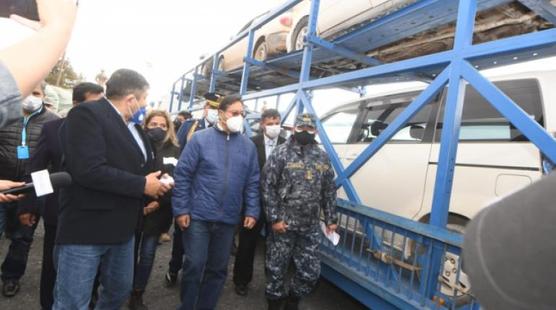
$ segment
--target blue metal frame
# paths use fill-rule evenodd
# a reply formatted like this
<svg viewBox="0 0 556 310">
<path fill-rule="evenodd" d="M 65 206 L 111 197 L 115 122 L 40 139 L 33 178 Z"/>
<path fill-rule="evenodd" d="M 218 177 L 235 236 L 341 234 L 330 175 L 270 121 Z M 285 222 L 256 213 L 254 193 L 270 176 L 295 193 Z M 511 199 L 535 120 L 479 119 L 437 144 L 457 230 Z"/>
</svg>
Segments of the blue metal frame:
<svg viewBox="0 0 556 310">
<path fill-rule="evenodd" d="M 424 304 L 438 293 L 438 277 L 446 247 L 460 248 L 462 239 L 446 232 L 448 214 L 464 99 L 465 87 L 472 87 L 517 128 L 552 161 L 556 163 L 556 141 L 534 120 L 530 119 L 522 109 L 477 71 L 474 67 L 479 62 L 482 67 L 493 67 L 491 59 L 541 51 L 556 55 L 556 29 L 550 29 L 480 44 L 472 45 L 474 25 L 477 11 L 510 2 L 509 0 L 422 0 L 381 18 L 358 30 L 342 36 L 331 42 L 319 38 L 316 30 L 320 0 L 312 0 L 309 17 L 308 32 L 303 51 L 299 83 L 251 93 L 247 93 L 250 71 L 257 68 L 272 69 L 291 76 L 289 69 L 278 68 L 269 61 L 262 62 L 252 59 L 254 32 L 266 23 L 300 2 L 302 0 L 289 0 L 239 35 L 213 56 L 213 68 L 210 80 L 210 91 L 216 89 L 218 55 L 225 49 L 248 36 L 248 47 L 243 68 L 240 92 L 244 100 L 254 99 L 294 92 L 295 96 L 282 116 L 283 122 L 297 105 L 296 114 L 304 110 L 316 114 L 310 96 L 310 90 L 356 84 L 363 85 L 368 80 L 399 74 L 412 75 L 415 71 L 439 73 L 430 84 L 348 167 L 344 167 L 320 121 L 316 123 L 322 144 L 329 155 L 337 175 L 336 185 L 344 189 L 352 205 L 340 205 L 346 213 L 351 208 L 386 227 L 422 238 L 427 246 L 427 255 L 423 255 L 423 265 L 429 267 L 421 273 L 423 281 L 419 284 Z M 422 224 L 378 213 L 374 210 L 362 211 L 360 198 L 349 179 L 423 107 L 447 86 L 448 88 L 430 223 L 427 229 L 423 229 Z M 383 64 L 342 43 L 349 42 L 354 43 L 356 38 L 376 29 L 384 31 L 384 27 L 417 12 L 426 12 L 427 8 L 441 10 L 459 3 L 457 10 L 457 21 L 454 46 L 451 50 L 391 63 Z M 374 295 L 364 296 L 363 286 L 338 262 L 324 260 L 328 266 L 324 270 L 328 277 L 359 299 L 369 300 L 365 304 L 380 307 L 384 301 L 402 308 L 411 308 L 413 304 L 404 301 L 402 297 L 391 295 L 377 289 L 369 289 Z M 310 74 L 315 50 L 320 53 L 323 49 L 340 57 L 350 58 L 373 67 L 363 69 L 312 80 Z M 546 0 L 518 0 L 548 20 L 556 24 L 556 9 Z M 366 227 L 365 232 L 373 243 L 382 244 L 382 240 Z M 197 80 L 197 73 L 200 63 L 194 69 L 192 97 Z M 397 38 L 402 38 L 402 34 L 396 33 L 393 37 L 381 39 L 386 43 Z M 437 25 L 442 21 L 449 22 L 451 17 L 447 15 L 436 20 Z M 413 29 L 405 34 L 410 35 L 418 29 Z M 174 82 L 172 95 L 176 90 Z M 393 269 L 388 268 L 388 276 Z M 332 59 L 324 57 L 318 60 Z"/>
</svg>

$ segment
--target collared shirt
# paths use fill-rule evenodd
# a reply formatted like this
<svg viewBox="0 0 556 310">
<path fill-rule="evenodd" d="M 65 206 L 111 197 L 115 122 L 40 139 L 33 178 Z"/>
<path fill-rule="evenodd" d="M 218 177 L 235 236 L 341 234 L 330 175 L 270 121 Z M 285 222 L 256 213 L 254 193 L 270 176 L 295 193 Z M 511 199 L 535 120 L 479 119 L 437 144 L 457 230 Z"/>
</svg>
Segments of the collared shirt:
<svg viewBox="0 0 556 310">
<path fill-rule="evenodd" d="M 125 122 L 122 117 L 122 119 L 128 128 L 133 137 L 140 149 L 144 157 L 145 162 L 147 159 L 147 155 L 145 146 L 140 134 L 139 133 L 136 128 L 134 123 L 130 122 Z M 110 100 L 106 98 L 107 100 L 117 113 L 121 116 L 122 116 L 120 112 L 113 104 Z"/>
<path fill-rule="evenodd" d="M 263 134 L 264 135 L 265 151 L 265 158 L 268 159 L 268 158 L 277 145 L 278 141 L 278 137 L 274 139 L 270 139 L 270 138 Z"/>
</svg>

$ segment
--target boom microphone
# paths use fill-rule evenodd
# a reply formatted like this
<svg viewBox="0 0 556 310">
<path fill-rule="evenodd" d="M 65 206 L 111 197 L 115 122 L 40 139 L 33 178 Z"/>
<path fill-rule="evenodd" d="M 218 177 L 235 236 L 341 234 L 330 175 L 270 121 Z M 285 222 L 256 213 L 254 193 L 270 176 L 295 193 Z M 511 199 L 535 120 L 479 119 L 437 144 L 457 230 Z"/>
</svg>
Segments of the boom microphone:
<svg viewBox="0 0 556 310">
<path fill-rule="evenodd" d="M 71 176 L 66 172 L 59 172 L 50 174 L 50 181 L 54 190 L 70 185 L 72 181 Z M 14 195 L 25 194 L 31 192 L 34 188 L 34 184 L 31 182 L 22 186 L 13 188 L 6 190 L 0 191 L 1 194 L 10 194 Z"/>
</svg>

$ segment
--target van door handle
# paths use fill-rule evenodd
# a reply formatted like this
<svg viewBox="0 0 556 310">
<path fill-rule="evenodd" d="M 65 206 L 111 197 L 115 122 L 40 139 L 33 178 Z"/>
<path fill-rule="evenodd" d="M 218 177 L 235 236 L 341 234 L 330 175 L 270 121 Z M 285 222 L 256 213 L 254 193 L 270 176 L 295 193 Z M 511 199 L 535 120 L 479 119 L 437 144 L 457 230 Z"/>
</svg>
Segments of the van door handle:
<svg viewBox="0 0 556 310">
<path fill-rule="evenodd" d="M 355 160 L 357 158 L 359 154 L 355 153 L 354 154 L 350 154 L 345 157 L 346 160 Z"/>
</svg>

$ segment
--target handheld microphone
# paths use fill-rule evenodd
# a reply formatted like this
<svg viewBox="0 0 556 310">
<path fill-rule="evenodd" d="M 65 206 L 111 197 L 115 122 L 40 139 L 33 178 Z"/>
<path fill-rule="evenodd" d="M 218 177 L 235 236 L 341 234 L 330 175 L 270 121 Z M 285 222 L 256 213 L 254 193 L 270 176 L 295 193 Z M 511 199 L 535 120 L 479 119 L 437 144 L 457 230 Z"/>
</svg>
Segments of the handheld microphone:
<svg viewBox="0 0 556 310">
<path fill-rule="evenodd" d="M 70 185 L 72 182 L 71 176 L 66 172 L 59 172 L 50 174 L 50 181 L 54 190 Z M 0 191 L 1 194 L 10 194 L 14 195 L 25 194 L 31 192 L 34 188 L 34 184 L 31 182 L 22 186 L 13 188 L 6 190 Z"/>
</svg>

